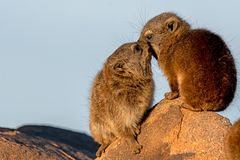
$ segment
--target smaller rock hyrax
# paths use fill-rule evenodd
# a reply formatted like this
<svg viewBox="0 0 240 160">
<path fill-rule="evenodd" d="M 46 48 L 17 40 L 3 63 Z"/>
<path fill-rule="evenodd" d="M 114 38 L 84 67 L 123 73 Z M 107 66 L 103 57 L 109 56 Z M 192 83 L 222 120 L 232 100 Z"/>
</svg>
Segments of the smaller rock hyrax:
<svg viewBox="0 0 240 160">
<path fill-rule="evenodd" d="M 153 83 L 151 67 L 151 54 L 147 51 L 149 47 L 148 45 L 141 46 L 136 43 L 127 43 L 118 48 L 106 61 L 102 70 L 97 75 L 94 81 L 91 93 L 90 104 L 90 128 L 93 138 L 101 145 L 96 154 L 97 158 L 104 152 L 108 145 L 118 138 L 125 139 L 131 148 L 136 154 L 140 152 L 142 146 L 137 142 L 136 137 L 140 132 L 140 126 L 139 124 L 146 111 L 152 103 L 153 87 Z"/>
<path fill-rule="evenodd" d="M 240 160 L 240 118 L 230 129 L 228 132 L 227 136 L 225 138 L 225 152 L 227 160 Z"/>
<path fill-rule="evenodd" d="M 167 12 L 153 18 L 147 22 L 142 31 L 138 42 L 148 43 L 151 46 L 153 54 L 158 60 L 159 65 L 167 78 L 172 92 L 165 93 L 165 99 L 173 99 L 179 97 L 183 100 L 183 107 L 196 111 L 217 111 L 225 109 L 233 99 L 236 87 L 237 80 L 236 79 L 236 72 L 234 60 L 227 46 L 221 38 L 221 37 L 205 29 L 191 29 L 189 24 L 175 14 Z"/>
</svg>

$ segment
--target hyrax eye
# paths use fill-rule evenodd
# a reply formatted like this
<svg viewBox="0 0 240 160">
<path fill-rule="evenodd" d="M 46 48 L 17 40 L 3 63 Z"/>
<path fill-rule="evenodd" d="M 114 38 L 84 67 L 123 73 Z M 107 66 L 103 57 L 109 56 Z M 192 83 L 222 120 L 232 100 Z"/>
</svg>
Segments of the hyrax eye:
<svg viewBox="0 0 240 160">
<path fill-rule="evenodd" d="M 146 35 L 146 41 L 150 42 L 152 40 L 153 34 L 150 34 Z"/>
<path fill-rule="evenodd" d="M 151 30 L 147 30 L 144 35 L 145 36 L 145 40 L 148 42 L 152 41 L 153 36 L 153 32 Z"/>
<path fill-rule="evenodd" d="M 143 53 L 142 52 L 142 47 L 141 49 L 140 45 L 136 44 L 138 45 L 135 45 L 133 49 L 134 53 L 139 54 Z"/>
</svg>

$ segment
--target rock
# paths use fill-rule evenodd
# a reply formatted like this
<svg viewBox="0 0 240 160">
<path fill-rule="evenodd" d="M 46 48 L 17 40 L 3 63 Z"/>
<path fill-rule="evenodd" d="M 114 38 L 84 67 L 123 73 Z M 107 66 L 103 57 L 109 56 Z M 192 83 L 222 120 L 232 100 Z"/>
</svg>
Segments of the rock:
<svg viewBox="0 0 240 160">
<path fill-rule="evenodd" d="M 207 159 L 212 160 L 224 160 L 224 138 L 228 130 L 231 126 L 229 120 L 219 115 L 215 112 L 194 112 L 180 107 L 181 102 L 178 100 L 163 100 L 149 111 L 146 115 L 141 126 L 141 133 L 138 137 L 138 141 L 143 147 L 140 154 L 135 155 L 123 139 L 119 139 L 113 142 L 106 150 L 106 152 L 98 160 L 203 160 Z M 0 128 L 0 160 L 84 160 L 90 160 L 95 158 L 95 153 L 99 146 L 94 142 L 92 138 L 84 134 L 57 128 L 46 126 L 24 126 L 17 129 L 12 129 Z"/>
<path fill-rule="evenodd" d="M 95 156 L 96 151 L 99 146 L 94 142 L 92 138 L 84 134 L 57 128 L 46 126 L 24 126 L 15 130 L 13 129 L 0 128 L 0 159 L 3 160 L 92 160 Z"/>
<path fill-rule="evenodd" d="M 225 145 L 226 159 L 229 160 L 239 160 L 240 158 L 240 118 L 239 120 L 235 122 L 231 128 L 229 130 L 225 138 Z"/>
<path fill-rule="evenodd" d="M 178 100 L 163 100 L 146 115 L 146 118 L 141 126 L 141 133 L 138 137 L 138 141 L 143 147 L 140 154 L 135 155 L 122 138 L 115 141 L 107 148 L 105 153 L 98 159 L 101 160 L 170 160 L 201 160 L 205 159 L 214 160 L 224 160 L 224 138 L 228 130 L 232 126 L 228 119 L 223 117 L 215 112 L 194 112 L 180 107 L 181 102 Z"/>
</svg>

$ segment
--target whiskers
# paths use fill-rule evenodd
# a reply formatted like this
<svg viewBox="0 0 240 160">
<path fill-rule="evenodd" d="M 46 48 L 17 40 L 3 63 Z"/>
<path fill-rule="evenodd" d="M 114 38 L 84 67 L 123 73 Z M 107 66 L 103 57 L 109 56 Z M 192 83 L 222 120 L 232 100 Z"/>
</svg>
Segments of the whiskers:
<svg viewBox="0 0 240 160">
<path fill-rule="evenodd" d="M 127 22 L 131 29 L 129 29 L 129 32 L 123 35 L 121 35 L 121 36 L 117 41 L 118 44 L 119 42 L 119 45 L 124 44 L 122 43 L 137 41 L 140 35 L 141 31 L 143 28 L 145 24 L 149 18 L 148 12 L 146 8 L 142 9 L 140 9 L 135 18 L 132 19 L 134 20 L 128 21 Z"/>
<path fill-rule="evenodd" d="M 138 38 L 141 32 L 149 17 L 148 13 L 146 8 L 142 9 L 140 9 L 138 14 L 134 20 L 135 21 L 132 21 L 128 22 L 132 29 L 133 29 L 132 34 L 134 34 L 136 38 Z"/>
</svg>

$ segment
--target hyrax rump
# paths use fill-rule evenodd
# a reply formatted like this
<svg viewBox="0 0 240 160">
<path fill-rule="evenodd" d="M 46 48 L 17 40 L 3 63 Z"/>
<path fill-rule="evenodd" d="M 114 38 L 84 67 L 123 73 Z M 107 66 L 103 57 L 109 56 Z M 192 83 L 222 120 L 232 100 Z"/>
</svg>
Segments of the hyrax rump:
<svg viewBox="0 0 240 160">
<path fill-rule="evenodd" d="M 93 138 L 101 145 L 96 154 L 97 157 L 101 156 L 109 144 L 117 138 L 125 139 L 135 153 L 139 153 L 142 147 L 137 141 L 136 138 L 140 131 L 140 126 L 139 124 L 146 111 L 152 103 L 153 87 L 154 87 L 151 68 L 151 54 L 147 51 L 149 46 L 145 45 L 141 46 L 136 43 L 127 43 L 118 48 L 107 60 L 104 65 L 102 70 L 97 75 L 93 83 L 90 101 L 90 128 Z"/>
<path fill-rule="evenodd" d="M 236 122 L 235 122 L 233 126 L 232 126 L 228 132 L 226 137 L 225 138 L 225 147 L 224 145 L 225 149 L 226 159 L 229 160 L 240 160 L 240 119 Z"/>
<path fill-rule="evenodd" d="M 158 60 L 159 65 L 167 78 L 172 92 L 165 93 L 165 99 L 173 99 L 179 97 L 183 100 L 183 107 L 196 111 L 217 111 L 225 109 L 233 99 L 236 87 L 237 80 L 236 79 L 236 70 L 233 58 L 230 51 L 221 37 L 205 29 L 191 29 L 189 24 L 175 14 L 167 12 L 168 13 L 163 13 L 153 18 L 147 22 L 142 31 L 138 42 L 144 42 L 151 46 L 153 54 Z"/>
</svg>

